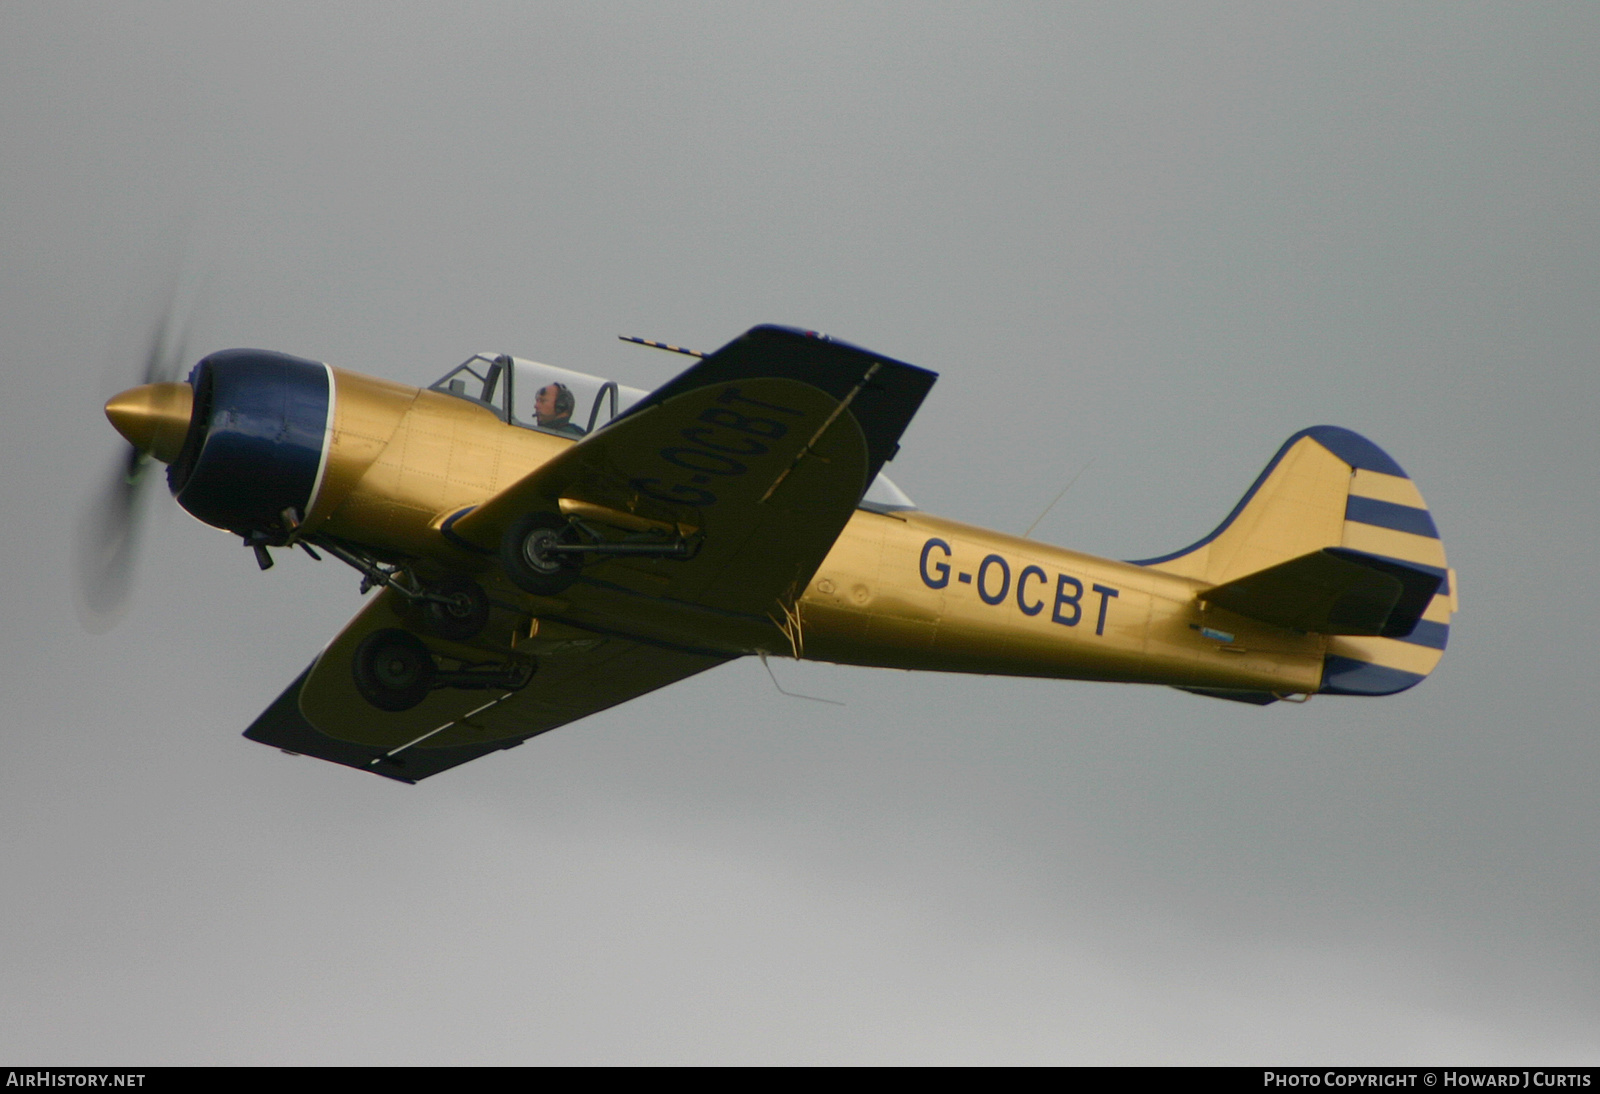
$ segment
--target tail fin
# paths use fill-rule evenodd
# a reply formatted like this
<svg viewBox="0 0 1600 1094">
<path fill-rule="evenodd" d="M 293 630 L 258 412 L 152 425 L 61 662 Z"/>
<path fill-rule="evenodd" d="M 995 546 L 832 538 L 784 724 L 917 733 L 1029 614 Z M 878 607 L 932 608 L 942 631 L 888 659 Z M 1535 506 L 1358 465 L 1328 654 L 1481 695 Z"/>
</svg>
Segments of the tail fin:
<svg viewBox="0 0 1600 1094">
<path fill-rule="evenodd" d="M 1220 526 L 1208 536 L 1180 552 L 1135 563 L 1197 579 L 1211 586 L 1230 585 L 1230 592 L 1251 584 L 1240 580 L 1277 567 L 1256 593 L 1281 589 L 1298 574 L 1323 581 L 1330 563 L 1308 566 L 1306 557 L 1335 547 L 1337 556 L 1395 575 L 1397 590 L 1409 574 L 1437 576 L 1437 588 L 1422 610 L 1408 612 L 1416 624 L 1401 636 L 1404 625 L 1368 628 L 1365 634 L 1329 633 L 1321 691 L 1332 694 L 1385 695 L 1407 689 L 1430 673 L 1442 656 L 1457 599 L 1455 574 L 1449 569 L 1440 537 L 1420 493 L 1398 464 L 1374 444 L 1350 430 L 1318 425 L 1291 437 Z M 1318 590 L 1303 589 L 1310 600 Z M 1283 565 L 1299 559 L 1300 567 Z"/>
</svg>

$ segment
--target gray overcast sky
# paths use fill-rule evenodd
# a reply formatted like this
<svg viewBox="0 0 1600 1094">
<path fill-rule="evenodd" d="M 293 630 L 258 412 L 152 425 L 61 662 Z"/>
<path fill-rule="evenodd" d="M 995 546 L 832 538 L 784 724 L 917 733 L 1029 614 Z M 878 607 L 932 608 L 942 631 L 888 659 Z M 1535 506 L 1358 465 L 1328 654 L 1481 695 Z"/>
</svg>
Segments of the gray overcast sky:
<svg viewBox="0 0 1600 1094">
<path fill-rule="evenodd" d="M 1600 8 L 1591 4 L 1211 5 L 260 5 L 8 3 L 0 6 L 0 319 L 9 360 L 3 422 L 7 714 L 0 738 L 0 1059 L 33 1063 L 380 1062 L 1600 1062 L 1600 769 L 1593 704 L 1600 231 Z M 259 345 L 420 383 L 478 350 L 508 351 L 652 388 L 681 362 L 613 341 L 622 332 L 712 349 L 759 321 L 816 327 L 942 373 L 890 472 L 929 511 L 1019 532 L 1086 466 L 1037 536 L 1117 558 L 1158 555 L 1209 532 L 1289 433 L 1325 421 L 1368 434 L 1411 472 L 1431 504 L 1464 589 L 1451 649 L 1433 678 L 1401 697 L 1255 709 L 1157 689 L 777 665 L 784 686 L 848 705 L 784 699 L 755 662 L 734 664 L 412 788 L 253 745 L 237 736 L 361 604 L 348 569 L 294 558 L 261 575 L 246 550 L 157 499 L 134 607 L 111 634 L 82 633 L 68 593 L 71 527 L 119 450 L 99 405 L 132 379 L 153 313 L 174 276 L 194 303 L 192 351 Z"/>
</svg>

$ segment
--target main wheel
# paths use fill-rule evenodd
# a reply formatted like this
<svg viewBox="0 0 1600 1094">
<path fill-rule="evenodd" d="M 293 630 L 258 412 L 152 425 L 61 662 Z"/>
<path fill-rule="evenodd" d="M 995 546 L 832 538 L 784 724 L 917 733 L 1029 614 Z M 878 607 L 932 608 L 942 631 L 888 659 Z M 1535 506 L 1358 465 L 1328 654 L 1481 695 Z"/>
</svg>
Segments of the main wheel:
<svg viewBox="0 0 1600 1094">
<path fill-rule="evenodd" d="M 449 579 L 426 590 L 433 595 L 449 598 L 450 604 L 432 600 L 424 601 L 423 618 L 429 630 L 440 637 L 452 641 L 468 641 L 480 634 L 490 618 L 490 605 L 488 596 L 477 582 L 465 577 Z"/>
<path fill-rule="evenodd" d="M 355 684 L 362 697 L 380 710 L 398 712 L 413 708 L 425 698 L 431 688 L 436 669 L 431 655 L 422 641 L 408 631 L 397 629 L 385 629 L 374 632 L 359 644 L 352 659 L 352 670 Z"/>
<path fill-rule="evenodd" d="M 509 578 L 524 591 L 537 595 L 556 595 L 571 585 L 578 575 L 579 564 L 551 550 L 563 543 L 568 523 L 557 514 L 535 513 L 520 519 L 508 528 L 501 545 L 500 560 Z"/>
</svg>

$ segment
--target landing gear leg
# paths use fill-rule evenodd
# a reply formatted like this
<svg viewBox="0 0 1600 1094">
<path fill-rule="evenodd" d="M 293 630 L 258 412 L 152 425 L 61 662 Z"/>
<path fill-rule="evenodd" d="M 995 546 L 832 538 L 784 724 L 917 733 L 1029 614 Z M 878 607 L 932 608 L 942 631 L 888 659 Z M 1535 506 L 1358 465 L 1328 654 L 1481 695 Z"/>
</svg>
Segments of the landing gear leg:
<svg viewBox="0 0 1600 1094">
<path fill-rule="evenodd" d="M 426 589 L 429 596 L 422 609 L 424 623 L 432 633 L 443 639 L 460 642 L 468 641 L 480 634 L 489 620 L 490 604 L 488 596 L 478 583 L 468 578 L 453 578 Z"/>
<path fill-rule="evenodd" d="M 463 663 L 447 656 L 445 662 L 457 665 L 454 669 L 440 668 L 432 652 L 416 635 L 396 627 L 374 631 L 356 647 L 351 664 L 354 683 L 364 699 L 378 709 L 396 714 L 414 708 L 434 689 L 489 690 L 518 691 L 528 684 L 538 669 L 537 659 L 518 657 L 502 662 Z"/>
</svg>

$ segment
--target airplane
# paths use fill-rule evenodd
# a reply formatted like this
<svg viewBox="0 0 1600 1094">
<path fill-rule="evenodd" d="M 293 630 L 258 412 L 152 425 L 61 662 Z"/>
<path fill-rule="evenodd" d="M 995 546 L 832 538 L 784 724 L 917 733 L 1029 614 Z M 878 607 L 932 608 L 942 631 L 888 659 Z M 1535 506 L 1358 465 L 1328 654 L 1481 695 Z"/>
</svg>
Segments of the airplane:
<svg viewBox="0 0 1600 1094">
<path fill-rule="evenodd" d="M 351 565 L 373 598 L 243 734 L 254 741 L 411 783 L 743 656 L 780 656 L 861 666 L 1165 685 L 1249 704 L 1396 693 L 1419 683 L 1441 660 L 1458 586 L 1428 508 L 1406 472 L 1376 445 L 1350 430 L 1322 425 L 1294 434 L 1215 531 L 1178 552 L 1131 562 L 1105 559 L 925 514 L 882 473 L 937 374 L 816 332 L 766 325 L 706 354 L 631 338 L 696 358 L 683 372 L 653 392 L 503 354 L 477 354 L 421 390 L 282 353 L 238 348 L 204 356 L 183 381 L 153 345 L 145 383 L 111 398 L 105 413 L 130 446 L 123 483 L 150 459 L 163 463 L 176 503 L 201 521 L 239 536 L 265 570 L 275 550 L 295 549 Z M 111 500 L 90 591 L 114 602 L 126 582 L 132 484 Z"/>
</svg>

